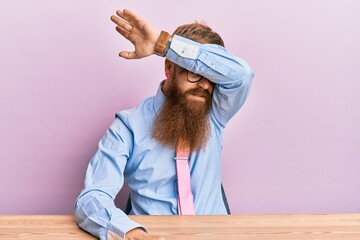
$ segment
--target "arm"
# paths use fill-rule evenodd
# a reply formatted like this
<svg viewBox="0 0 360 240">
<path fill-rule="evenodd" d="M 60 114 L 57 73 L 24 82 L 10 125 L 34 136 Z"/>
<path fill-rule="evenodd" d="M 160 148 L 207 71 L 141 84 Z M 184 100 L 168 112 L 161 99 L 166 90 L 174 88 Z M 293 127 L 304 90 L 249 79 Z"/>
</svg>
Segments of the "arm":
<svg viewBox="0 0 360 240">
<path fill-rule="evenodd" d="M 201 44 L 185 38 L 175 35 L 172 39 L 170 47 L 165 55 L 167 59 L 188 70 L 194 72 L 203 76 L 216 84 L 213 96 L 212 116 L 222 129 L 230 119 L 239 110 L 246 100 L 251 84 L 252 79 L 254 75 L 249 66 L 244 60 L 235 56 L 229 52 L 222 46 L 211 44 Z M 155 53 L 155 46 L 160 34 L 160 32 L 151 27 L 149 23 L 143 20 L 128 10 L 121 11 L 117 10 L 118 17 L 112 15 L 111 20 L 117 24 L 116 28 L 119 33 L 131 42 L 132 42 L 135 48 L 134 52 L 121 51 L 119 55 L 127 59 L 133 59 L 146 57 Z"/>
<path fill-rule="evenodd" d="M 114 199 L 117 194 L 123 185 L 124 179 L 123 174 L 127 160 L 129 156 L 131 139 L 131 133 L 124 123 L 117 117 L 104 136 L 99 143 L 99 148 L 90 162 L 86 173 L 85 186 L 77 200 L 75 206 L 75 214 L 78 225 L 85 230 L 101 239 L 117 239 L 117 236 L 126 237 L 126 240 L 137 239 L 151 239 L 145 228 L 133 221 L 122 211 L 115 206 Z"/>
<path fill-rule="evenodd" d="M 230 119 L 241 107 L 244 103 L 248 95 L 252 79 L 254 75 L 249 66 L 244 60 L 235 56 L 221 46 L 213 44 L 201 44 L 185 38 L 175 35 L 172 40 L 170 47 L 166 55 L 166 58 L 178 65 L 190 71 L 203 76 L 216 84 L 213 94 L 212 114 L 218 124 L 223 128 Z"/>
</svg>

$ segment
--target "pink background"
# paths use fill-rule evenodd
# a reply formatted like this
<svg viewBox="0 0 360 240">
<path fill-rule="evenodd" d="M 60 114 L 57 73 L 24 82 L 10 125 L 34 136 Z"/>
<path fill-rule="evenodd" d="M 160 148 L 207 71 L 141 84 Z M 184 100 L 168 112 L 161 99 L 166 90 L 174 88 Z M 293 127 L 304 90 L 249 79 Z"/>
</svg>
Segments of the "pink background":
<svg viewBox="0 0 360 240">
<path fill-rule="evenodd" d="M 202 0 L 164 1 L 103 1 L 67 0 L 57 1 L 35 0 L 1 0 L 0 7 L 0 214 L 49 214 L 72 213 L 74 201 L 82 188 L 87 164 L 97 148 L 97 143 L 114 118 L 115 112 L 135 106 L 143 99 L 154 94 L 160 81 L 164 78 L 163 59 L 156 56 L 136 61 L 126 61 L 116 56 L 120 50 L 132 49 L 131 45 L 119 36 L 109 18 L 119 8 L 130 8 L 153 23 L 157 28 L 172 32 L 178 25 L 202 19 L 222 35 L 229 50 L 247 60 L 256 74 L 248 101 L 239 113 L 228 125 L 224 138 L 223 181 L 233 213 L 332 213 L 360 211 L 360 17 L 360 0 L 306 0 L 296 1 L 274 0 L 251 0 L 243 1 L 223 0 L 219 3 Z M 127 191 L 120 194 L 127 199 Z M 124 201 L 117 199 L 121 207 Z"/>
</svg>

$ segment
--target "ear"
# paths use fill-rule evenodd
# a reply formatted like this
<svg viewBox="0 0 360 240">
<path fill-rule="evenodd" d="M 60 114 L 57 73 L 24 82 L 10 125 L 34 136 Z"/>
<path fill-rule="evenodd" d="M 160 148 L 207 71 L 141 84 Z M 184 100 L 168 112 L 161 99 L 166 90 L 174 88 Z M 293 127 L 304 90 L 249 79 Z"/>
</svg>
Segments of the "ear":
<svg viewBox="0 0 360 240">
<path fill-rule="evenodd" d="M 167 59 L 165 59 L 165 65 L 164 63 L 165 67 L 165 73 L 170 72 L 172 74 L 173 74 L 174 66 L 173 66 L 174 64 L 170 61 Z"/>
<path fill-rule="evenodd" d="M 174 74 L 174 63 L 173 63 L 167 59 L 165 61 L 165 75 L 167 76 L 169 73 L 170 75 Z M 163 93 L 164 93 L 166 96 L 170 88 L 171 84 L 171 77 L 169 78 L 167 77 L 162 88 Z"/>
</svg>

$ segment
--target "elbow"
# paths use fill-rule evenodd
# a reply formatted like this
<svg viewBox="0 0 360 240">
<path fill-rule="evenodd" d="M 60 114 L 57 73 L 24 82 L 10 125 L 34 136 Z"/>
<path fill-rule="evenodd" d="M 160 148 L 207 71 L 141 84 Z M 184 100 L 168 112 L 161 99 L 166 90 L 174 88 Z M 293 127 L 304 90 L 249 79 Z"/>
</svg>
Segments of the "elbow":
<svg viewBox="0 0 360 240">
<path fill-rule="evenodd" d="M 243 63 L 239 64 L 240 66 L 237 70 L 237 78 L 241 87 L 250 88 L 252 82 L 253 76 L 254 78 L 254 73 L 250 67 L 246 62 L 241 62 Z"/>
<path fill-rule="evenodd" d="M 85 195 L 82 195 L 77 198 L 74 205 L 74 214 L 76 222 L 79 226 L 80 226 L 83 221 L 85 220 L 86 216 L 84 216 L 84 213 L 82 209 L 83 201 L 83 196 Z"/>
<path fill-rule="evenodd" d="M 240 87 L 238 88 L 249 87 L 251 84 L 252 80 L 254 76 L 254 74 L 250 67 L 247 65 L 243 65 L 239 64 L 237 68 L 233 68 L 231 74 L 229 74 L 229 79 L 231 79 L 232 85 L 231 83 L 231 87 Z"/>
<path fill-rule="evenodd" d="M 251 81 L 254 76 L 254 74 L 251 68 L 248 63 L 244 60 L 240 58 L 237 58 L 228 64 L 228 71 L 226 75 L 233 81 L 239 82 L 246 81 Z"/>
<path fill-rule="evenodd" d="M 94 192 L 92 191 L 87 191 L 81 193 L 76 200 L 74 206 L 74 213 L 76 220 L 77 224 L 80 225 L 86 219 L 89 212 L 90 211 L 83 210 L 85 209 L 91 205 L 92 204 L 90 204 L 93 198 L 92 193 Z"/>
<path fill-rule="evenodd" d="M 254 78 L 255 75 L 249 66 L 245 67 L 244 70 L 243 76 L 242 78 L 244 82 L 243 84 L 247 84 L 245 85 L 250 86 L 253 78 Z"/>
<path fill-rule="evenodd" d="M 239 62 L 238 66 L 236 70 L 238 76 L 242 76 L 240 77 L 245 80 L 250 81 L 253 79 L 254 75 L 254 73 L 249 65 L 243 60 L 244 61 Z"/>
</svg>

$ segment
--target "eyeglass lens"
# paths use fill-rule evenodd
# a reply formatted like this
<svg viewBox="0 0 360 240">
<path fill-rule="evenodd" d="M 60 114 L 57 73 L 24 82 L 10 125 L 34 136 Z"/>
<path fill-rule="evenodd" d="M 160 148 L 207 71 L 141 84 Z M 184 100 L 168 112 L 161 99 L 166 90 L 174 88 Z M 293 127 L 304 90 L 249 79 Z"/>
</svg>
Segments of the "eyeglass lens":
<svg viewBox="0 0 360 240">
<path fill-rule="evenodd" d="M 194 83 L 200 81 L 203 77 L 200 75 L 193 73 L 189 71 L 187 73 L 187 77 L 188 81 Z"/>
</svg>

